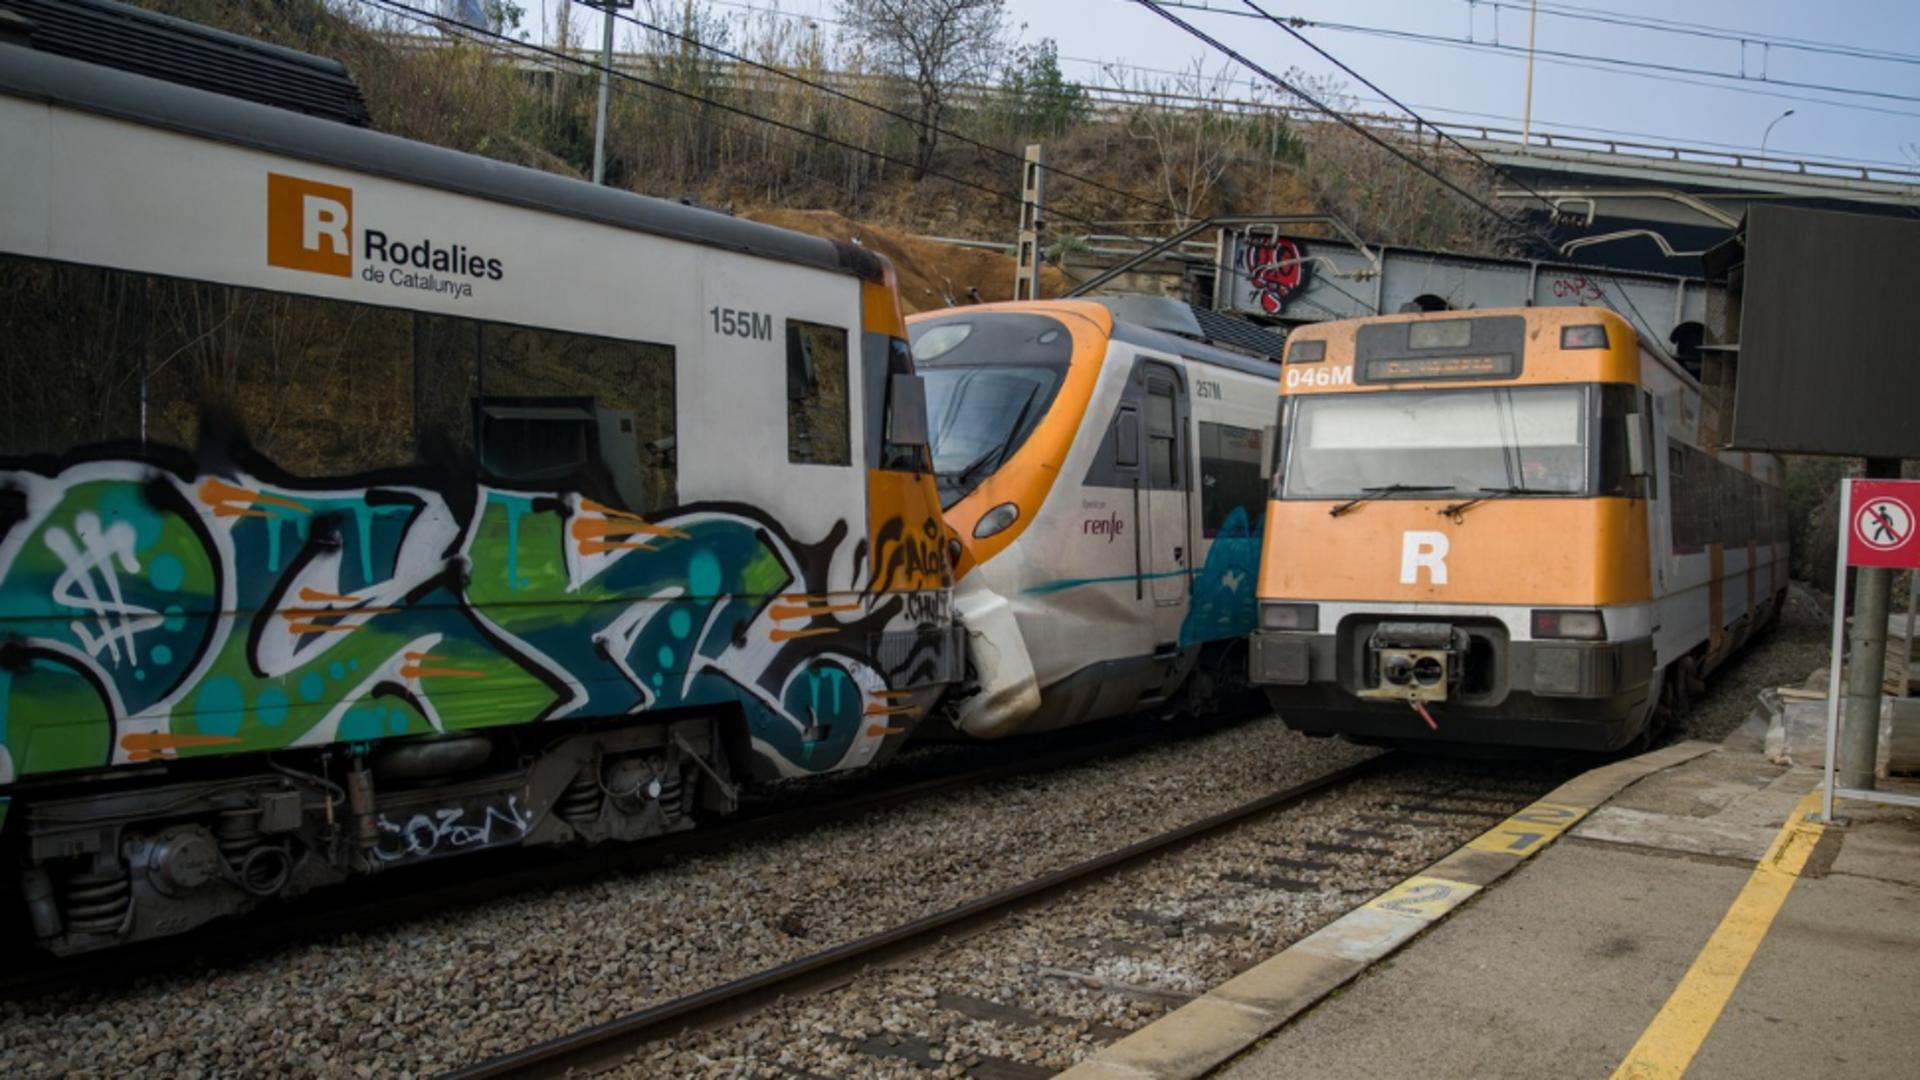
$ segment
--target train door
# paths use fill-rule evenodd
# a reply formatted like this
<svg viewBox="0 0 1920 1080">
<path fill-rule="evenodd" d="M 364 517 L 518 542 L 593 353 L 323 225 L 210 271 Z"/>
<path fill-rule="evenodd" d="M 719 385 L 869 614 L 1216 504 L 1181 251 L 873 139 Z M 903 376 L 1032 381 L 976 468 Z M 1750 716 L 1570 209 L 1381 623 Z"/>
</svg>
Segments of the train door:
<svg viewBox="0 0 1920 1080">
<path fill-rule="evenodd" d="M 1155 609 L 1153 617 L 1156 643 L 1176 642 L 1190 592 L 1190 466 L 1183 381 L 1171 366 L 1149 361 L 1141 366 L 1145 391 L 1146 480 L 1145 533 L 1149 552 L 1145 568 Z"/>
</svg>

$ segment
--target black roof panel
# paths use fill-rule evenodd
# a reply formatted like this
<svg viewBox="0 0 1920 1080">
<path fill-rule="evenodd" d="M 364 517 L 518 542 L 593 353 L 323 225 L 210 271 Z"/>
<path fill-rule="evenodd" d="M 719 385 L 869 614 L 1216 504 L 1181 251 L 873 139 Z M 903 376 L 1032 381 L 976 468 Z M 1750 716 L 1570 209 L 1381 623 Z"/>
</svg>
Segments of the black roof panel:
<svg viewBox="0 0 1920 1080">
<path fill-rule="evenodd" d="M 361 127 L 369 124 L 369 114 L 360 90 L 342 65 L 336 61 L 261 42 L 109 0 L 0 0 L 0 12 L 10 12 L 26 22 L 27 45 L 36 50 Z M 9 28 L 17 36 L 19 22 Z"/>
</svg>

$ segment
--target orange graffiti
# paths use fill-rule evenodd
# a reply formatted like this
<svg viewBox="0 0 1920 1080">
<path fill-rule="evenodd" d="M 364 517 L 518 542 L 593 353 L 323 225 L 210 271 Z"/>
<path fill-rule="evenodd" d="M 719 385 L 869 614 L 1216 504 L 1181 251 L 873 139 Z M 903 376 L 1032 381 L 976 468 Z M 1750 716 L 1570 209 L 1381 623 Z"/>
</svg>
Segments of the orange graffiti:
<svg viewBox="0 0 1920 1080">
<path fill-rule="evenodd" d="M 310 514 L 312 510 L 297 501 L 239 487 L 211 477 L 202 482 L 198 490 L 201 501 L 212 508 L 215 517 L 266 517 L 270 515 L 264 511 L 250 508 L 257 504 L 271 505 Z"/>
<path fill-rule="evenodd" d="M 239 743 L 243 740 L 237 736 L 193 735 L 154 732 L 150 733 L 134 733 L 123 736 L 120 741 L 121 748 L 127 752 L 131 760 L 140 761 L 161 758 L 178 749 Z"/>
<path fill-rule="evenodd" d="M 571 525 L 571 531 L 583 556 L 617 550 L 647 549 L 649 545 L 645 541 L 601 539 L 605 537 L 654 536 L 675 539 L 687 539 L 690 535 L 680 530 L 649 523 L 637 515 L 600 504 L 590 499 L 582 499 L 582 510 L 603 516 L 600 520 L 576 516 Z"/>
<path fill-rule="evenodd" d="M 904 733 L 907 729 L 898 727 L 883 726 L 875 724 L 868 727 L 865 733 L 870 737 L 881 737 Z"/>
<path fill-rule="evenodd" d="M 884 716 L 907 715 L 917 712 L 917 706 L 909 705 L 888 706 L 884 705 L 872 705 L 865 708 L 863 715 L 870 716 Z"/>
</svg>

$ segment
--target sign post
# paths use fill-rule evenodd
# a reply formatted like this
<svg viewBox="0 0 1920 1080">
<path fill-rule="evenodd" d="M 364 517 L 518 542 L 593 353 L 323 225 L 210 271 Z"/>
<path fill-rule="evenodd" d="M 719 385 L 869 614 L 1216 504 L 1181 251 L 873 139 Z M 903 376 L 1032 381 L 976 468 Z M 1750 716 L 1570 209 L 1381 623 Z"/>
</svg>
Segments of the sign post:
<svg viewBox="0 0 1920 1080">
<path fill-rule="evenodd" d="M 1823 791 L 1821 821 L 1832 822 L 1835 796 L 1895 805 L 1920 807 L 1920 797 L 1855 788 L 1837 788 L 1835 778 L 1839 722 L 1840 683 L 1844 637 L 1845 574 L 1848 566 L 1920 570 L 1920 481 L 1848 479 L 1842 481 L 1839 515 L 1841 539 L 1837 547 Z M 1878 708 L 1873 709 L 1868 722 L 1878 724 Z M 1855 657 L 1856 665 L 1865 658 Z"/>
</svg>

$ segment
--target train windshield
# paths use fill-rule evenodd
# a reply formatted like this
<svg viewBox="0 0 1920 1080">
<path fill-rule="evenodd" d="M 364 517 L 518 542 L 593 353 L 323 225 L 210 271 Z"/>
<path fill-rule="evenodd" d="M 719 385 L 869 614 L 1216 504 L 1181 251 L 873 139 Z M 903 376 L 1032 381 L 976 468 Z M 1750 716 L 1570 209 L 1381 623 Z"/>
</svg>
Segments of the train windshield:
<svg viewBox="0 0 1920 1080">
<path fill-rule="evenodd" d="M 1477 494 L 1493 491 L 1518 495 L 1585 494 L 1589 485 L 1587 389 L 1583 385 L 1402 391 L 1298 396 L 1288 428 L 1291 442 L 1283 479 L 1282 497 L 1304 499 L 1348 498 L 1399 491 L 1418 498 L 1447 493 Z"/>
<path fill-rule="evenodd" d="M 924 379 L 934 470 L 944 505 L 950 506 L 975 488 L 1018 450 L 1049 409 L 1067 370 L 1072 338 L 1060 323 L 1043 315 L 989 313 L 970 319 L 950 319 L 910 326 L 916 368 Z"/>
</svg>

